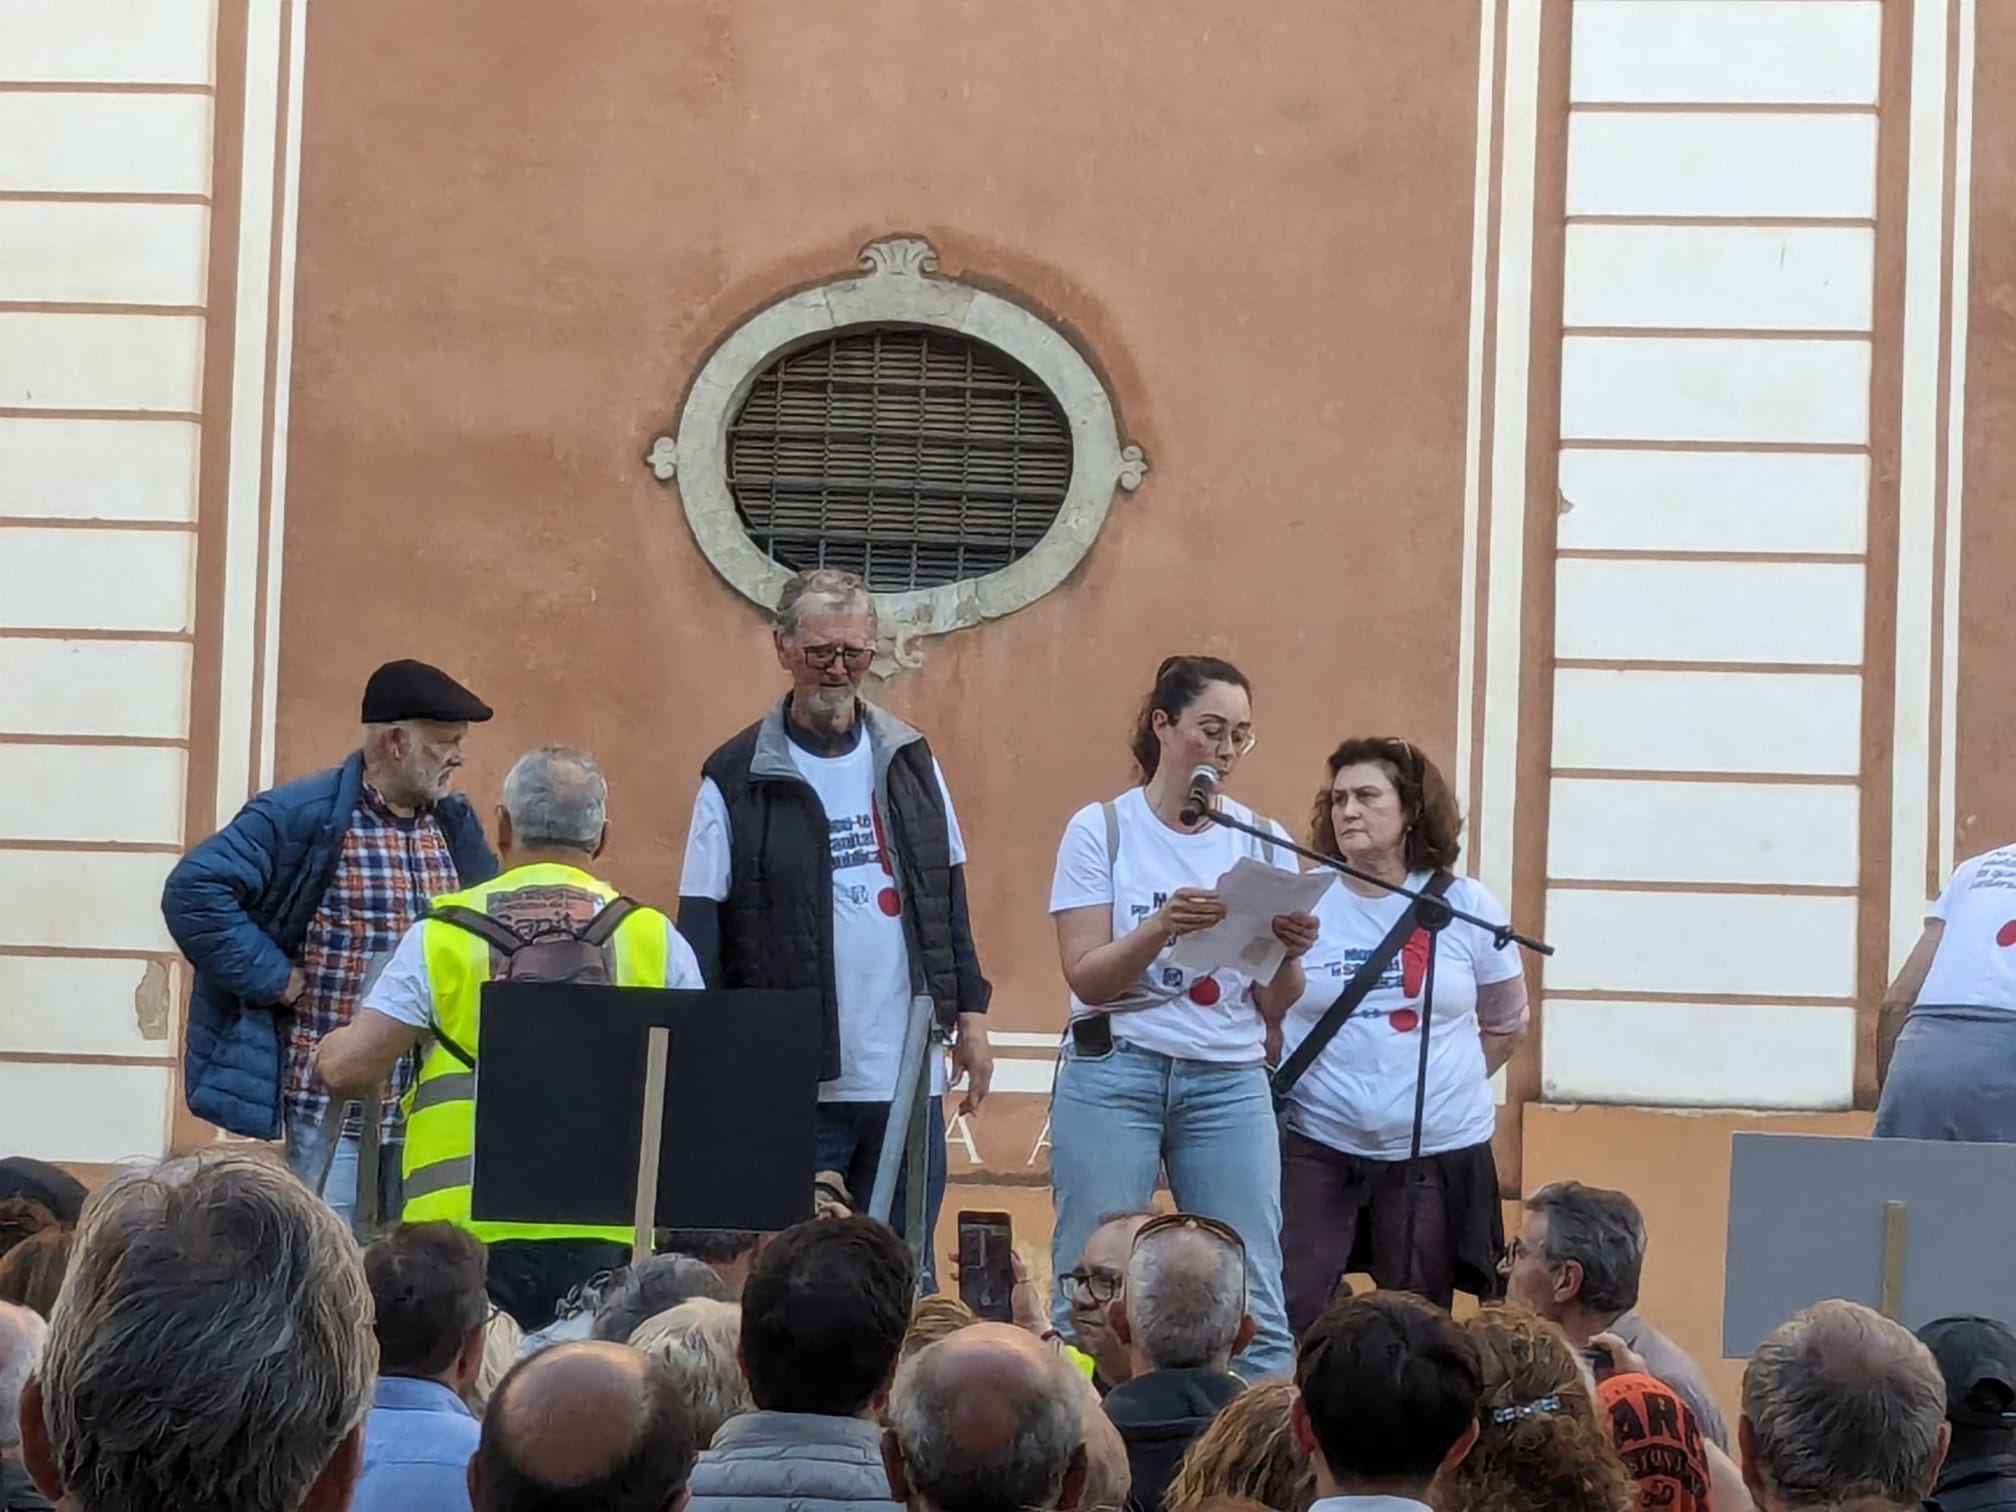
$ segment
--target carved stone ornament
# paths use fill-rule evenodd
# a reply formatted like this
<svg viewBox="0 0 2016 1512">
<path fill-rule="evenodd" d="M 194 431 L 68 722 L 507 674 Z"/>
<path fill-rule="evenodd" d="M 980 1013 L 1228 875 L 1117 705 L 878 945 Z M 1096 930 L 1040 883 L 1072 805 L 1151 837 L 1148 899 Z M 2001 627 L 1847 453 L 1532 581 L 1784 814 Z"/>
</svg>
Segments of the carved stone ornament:
<svg viewBox="0 0 2016 1512">
<path fill-rule="evenodd" d="M 889 596 L 878 595 L 878 630 L 875 657 L 869 670 L 876 678 L 887 680 L 900 671 L 915 671 L 924 665 L 924 652 L 920 643 L 923 637 L 932 633 L 932 606 L 928 603 L 919 604 L 906 613 L 898 615 L 880 612 L 879 602 Z"/>
<path fill-rule="evenodd" d="M 710 563 L 736 590 L 769 612 L 791 571 L 759 549 L 746 530 L 726 477 L 727 434 L 753 383 L 779 356 L 809 343 L 868 326 L 929 326 L 990 345 L 1028 369 L 1055 397 L 1071 434 L 1073 467 L 1066 495 L 1049 530 L 1024 556 L 996 571 L 948 585 L 875 595 L 881 628 L 872 673 L 882 679 L 923 666 L 925 641 L 1022 609 L 1064 582 L 1094 544 L 1116 491 L 1136 492 L 1149 469 L 1141 446 L 1122 442 L 1111 400 L 1095 371 L 1068 337 L 1041 314 L 996 292 L 940 274 L 938 252 L 919 236 L 891 236 L 861 247 L 855 269 L 828 282 L 789 294 L 747 316 L 716 345 L 691 383 L 675 431 L 653 438 L 643 460 L 656 479 L 676 488 L 695 540 Z"/>
<path fill-rule="evenodd" d="M 1148 471 L 1148 465 L 1141 446 L 1130 444 L 1121 449 L 1119 469 L 1116 479 L 1118 486 L 1130 493 L 1138 490 Z"/>
<path fill-rule="evenodd" d="M 859 257 L 859 266 L 872 276 L 916 278 L 939 271 L 938 253 L 925 241 L 919 238 L 897 237 L 869 243 L 862 250 Z"/>
<path fill-rule="evenodd" d="M 657 479 L 662 482 L 668 481 L 676 475 L 677 443 L 673 436 L 661 436 L 655 438 L 646 458 L 647 464 Z"/>
</svg>

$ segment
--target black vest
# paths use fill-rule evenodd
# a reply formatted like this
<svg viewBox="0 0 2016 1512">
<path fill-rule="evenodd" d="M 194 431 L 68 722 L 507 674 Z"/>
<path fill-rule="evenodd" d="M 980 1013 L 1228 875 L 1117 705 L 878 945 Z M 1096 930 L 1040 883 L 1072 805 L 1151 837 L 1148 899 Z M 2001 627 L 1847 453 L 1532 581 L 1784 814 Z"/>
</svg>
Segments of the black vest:
<svg viewBox="0 0 2016 1512">
<path fill-rule="evenodd" d="M 828 816 L 792 763 L 779 707 L 720 747 L 702 767 L 721 792 L 729 815 L 731 867 L 728 894 L 720 906 L 723 987 L 820 990 L 824 1006 L 821 1079 L 830 1080 L 842 1074 L 833 950 L 832 873 Z M 905 928 L 913 987 L 933 999 L 939 1028 L 949 1031 L 957 1020 L 957 975 L 952 942 L 951 865 L 947 816 L 930 749 L 921 736 L 912 736 L 892 751 L 876 746 L 877 785 Z M 864 705 L 864 739 L 911 733 Z"/>
</svg>

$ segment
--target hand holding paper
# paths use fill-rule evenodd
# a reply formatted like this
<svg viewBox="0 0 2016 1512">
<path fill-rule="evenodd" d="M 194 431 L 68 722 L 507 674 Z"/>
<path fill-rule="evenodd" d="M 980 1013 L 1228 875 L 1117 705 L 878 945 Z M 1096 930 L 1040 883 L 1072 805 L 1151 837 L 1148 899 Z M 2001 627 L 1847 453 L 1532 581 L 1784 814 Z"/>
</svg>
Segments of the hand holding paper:
<svg viewBox="0 0 2016 1512">
<path fill-rule="evenodd" d="M 1245 857 L 1220 879 L 1216 891 L 1226 915 L 1219 923 L 1180 938 L 1170 958 L 1173 965 L 1199 975 L 1221 969 L 1235 969 L 1262 983 L 1271 980 L 1286 958 L 1287 948 L 1274 932 L 1273 920 L 1284 915 L 1307 914 L 1335 881 L 1335 874 L 1327 871 L 1304 873 L 1276 868 Z"/>
</svg>

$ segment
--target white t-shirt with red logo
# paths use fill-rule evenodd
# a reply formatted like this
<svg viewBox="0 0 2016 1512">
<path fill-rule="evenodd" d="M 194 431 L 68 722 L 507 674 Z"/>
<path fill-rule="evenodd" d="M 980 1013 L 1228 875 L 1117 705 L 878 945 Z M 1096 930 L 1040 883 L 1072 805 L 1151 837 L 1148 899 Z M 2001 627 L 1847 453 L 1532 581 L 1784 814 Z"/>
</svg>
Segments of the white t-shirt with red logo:
<svg viewBox="0 0 2016 1512">
<path fill-rule="evenodd" d="M 1141 787 L 1114 799 L 1119 841 L 1117 857 L 1110 859 L 1104 805 L 1095 803 L 1080 810 L 1069 821 L 1059 850 L 1050 902 L 1051 914 L 1087 907 L 1111 906 L 1113 939 L 1130 934 L 1180 887 L 1211 888 L 1243 857 L 1292 866 L 1292 854 L 1280 850 L 1270 859 L 1261 841 L 1234 830 L 1209 825 L 1191 834 L 1173 829 L 1154 814 Z M 1236 1064 L 1262 1062 L 1265 1033 L 1252 999 L 1252 980 L 1230 968 L 1200 976 L 1170 963 L 1171 941 L 1120 999 L 1095 1007 L 1071 997 L 1071 1018 L 1110 1012 L 1115 1039 L 1174 1058 Z M 1258 822 L 1248 808 L 1221 796 L 1222 811 L 1249 824 Z"/>
<path fill-rule="evenodd" d="M 1289 1094 L 1288 1128 L 1344 1153 L 1380 1160 L 1404 1159 L 1410 1153 L 1428 936 L 1417 930 Z M 1458 920 L 1443 931 L 1436 949 L 1433 1010 L 1423 1127 L 1423 1154 L 1440 1154 L 1489 1141 L 1495 1126 L 1495 1104 L 1486 1073 L 1476 1011 L 1479 987 L 1513 979 L 1523 969 L 1516 946 L 1498 950 L 1491 932 Z M 1364 897 L 1341 882 L 1324 894 L 1314 911 L 1320 922 L 1319 939 L 1303 961 L 1307 987 L 1284 1022 L 1284 1062 L 1405 912 L 1407 900 L 1392 894 Z M 1451 906 L 1496 922 L 1506 917 L 1496 899 L 1474 879 L 1456 878 L 1445 896 Z M 1418 890 L 1431 879 L 1426 871 L 1409 875 L 1407 885 Z"/>
<path fill-rule="evenodd" d="M 874 783 L 874 752 L 865 736 L 846 754 L 824 758 L 791 744 L 791 758 L 828 817 L 833 889 L 833 952 L 842 1066 L 841 1077 L 820 1085 L 821 1102 L 887 1102 L 893 1097 L 913 990 L 908 946 Z M 731 855 L 729 816 L 720 789 L 709 779 L 703 781 L 690 825 L 680 895 L 725 900 L 729 891 Z M 933 761 L 946 813 L 951 865 L 963 865 L 967 852 L 943 777 Z M 942 1095 L 946 1084 L 945 1056 L 933 1054 L 932 1095 Z"/>
<path fill-rule="evenodd" d="M 2016 846 L 2006 846 L 1966 860 L 1957 867 L 1944 891 L 1928 911 L 1928 917 L 1943 921 L 1944 929 L 1927 977 L 1917 996 L 1917 1002 L 1932 1005 L 1961 1005 L 2016 1010 Z"/>
</svg>

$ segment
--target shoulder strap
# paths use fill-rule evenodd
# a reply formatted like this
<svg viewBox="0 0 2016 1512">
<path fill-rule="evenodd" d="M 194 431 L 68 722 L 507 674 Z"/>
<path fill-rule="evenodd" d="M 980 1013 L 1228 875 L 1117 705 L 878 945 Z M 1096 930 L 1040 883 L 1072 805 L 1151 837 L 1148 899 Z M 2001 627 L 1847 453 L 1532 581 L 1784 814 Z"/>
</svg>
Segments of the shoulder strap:
<svg viewBox="0 0 2016 1512">
<path fill-rule="evenodd" d="M 526 944 L 525 940 L 503 923 L 479 911 L 457 904 L 432 906 L 422 917 L 445 923 L 482 938 L 508 957 Z"/>
<path fill-rule="evenodd" d="M 1411 904 L 1292 1053 L 1275 1072 L 1271 1086 L 1278 1106 L 1373 988 L 1417 926 L 1417 905 Z M 1454 881 L 1453 874 L 1438 870 L 1422 890 L 1429 897 L 1441 898 Z"/>
<path fill-rule="evenodd" d="M 1119 819 L 1116 803 L 1111 799 L 1101 803 L 1107 857 L 1110 871 L 1116 866 L 1121 837 Z"/>
<path fill-rule="evenodd" d="M 578 936 L 582 942 L 597 948 L 606 946 L 622 923 L 643 905 L 625 895 L 620 895 L 608 901 Z"/>
<path fill-rule="evenodd" d="M 1275 833 L 1276 827 L 1273 821 L 1266 819 L 1261 819 L 1261 827 L 1268 832 L 1261 842 L 1267 864 L 1271 866 L 1276 865 L 1277 846 Z"/>
<path fill-rule="evenodd" d="M 430 1022 L 429 1030 L 444 1049 L 456 1060 L 473 1072 L 476 1064 L 474 1056 L 440 1028 L 438 1022 Z"/>
</svg>

